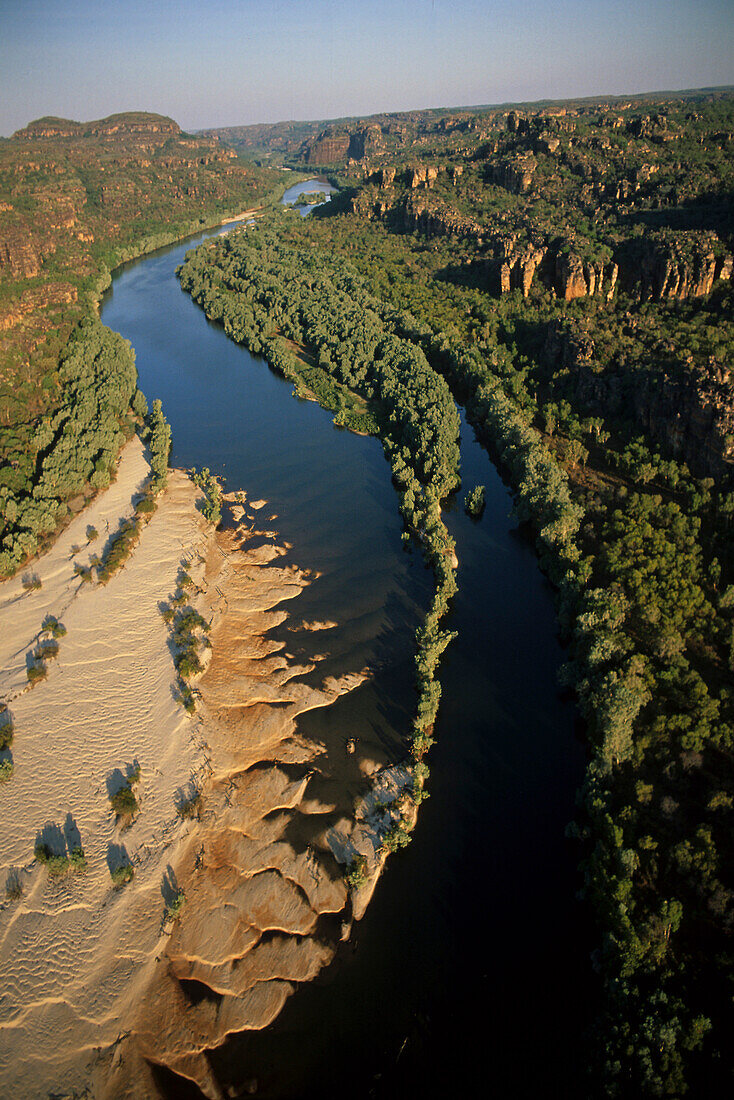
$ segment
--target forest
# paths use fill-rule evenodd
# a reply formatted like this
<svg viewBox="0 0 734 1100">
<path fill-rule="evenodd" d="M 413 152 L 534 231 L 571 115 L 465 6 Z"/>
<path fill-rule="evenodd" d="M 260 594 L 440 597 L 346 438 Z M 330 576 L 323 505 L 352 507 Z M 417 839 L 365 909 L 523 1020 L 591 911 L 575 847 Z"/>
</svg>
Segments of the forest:
<svg viewBox="0 0 734 1100">
<path fill-rule="evenodd" d="M 455 402 L 460 403 L 515 493 L 517 520 L 536 539 L 539 561 L 556 590 L 559 628 L 566 651 L 562 689 L 573 692 L 584 720 L 588 764 L 570 833 L 578 844 L 581 886 L 598 931 L 593 963 L 603 994 L 603 1009 L 587 1041 L 594 1094 L 625 1096 L 727 1095 L 731 1087 L 733 862 L 734 608 L 731 352 L 734 342 L 731 276 L 732 98 L 712 96 L 691 102 L 547 112 L 505 112 L 475 121 L 435 122 L 429 152 L 373 147 L 369 160 L 336 167 L 342 194 L 304 220 L 288 213 L 191 254 L 181 270 L 182 285 L 225 330 L 321 400 L 342 423 L 380 434 L 390 461 L 408 528 L 425 541 L 438 585 L 417 656 L 420 699 L 412 752 L 423 763 L 438 703 L 437 663 L 451 632 L 439 624 L 453 589 L 439 502 L 457 486 Z M 539 170 L 555 155 L 558 169 Z"/>
<path fill-rule="evenodd" d="M 137 391 L 134 353 L 128 344 L 97 322 L 97 303 L 110 282 L 110 271 L 124 262 L 218 222 L 227 215 L 272 201 L 282 193 L 282 174 L 241 163 L 234 152 L 213 141 L 184 134 L 173 120 L 140 111 L 83 124 L 61 119 L 39 119 L 9 139 L 0 139 L 0 577 L 11 575 L 36 553 L 84 500 L 109 483 L 121 445 L 139 421 L 144 397 Z"/>
<path fill-rule="evenodd" d="M 583 723 L 588 766 L 569 833 L 578 847 L 579 884 L 597 931 L 593 965 L 603 1006 L 585 1043 L 590 1094 L 621 1098 L 731 1095 L 733 1086 L 730 1044 L 734 1021 L 734 551 L 734 396 L 730 379 L 734 338 L 734 95 L 716 91 L 516 108 L 419 112 L 241 135 L 273 163 L 327 172 L 341 193 L 303 219 L 297 211 L 269 209 L 263 223 L 198 248 L 180 269 L 181 283 L 214 321 L 331 411 L 337 425 L 380 436 L 398 492 L 408 538 L 418 540 L 434 573 L 434 597 L 416 640 L 417 705 L 407 747 L 415 774 L 414 805 L 423 798 L 440 694 L 439 659 L 453 637 L 447 617 L 455 586 L 453 545 L 441 516 L 441 502 L 458 489 L 458 403 L 515 494 L 515 513 L 554 589 L 565 657 L 561 689 L 574 695 Z M 43 547 L 69 515 L 113 476 L 115 455 L 146 413 L 130 346 L 96 320 L 96 304 L 116 265 L 251 205 L 265 207 L 283 189 L 280 173 L 241 162 L 233 150 L 205 136 L 184 135 L 172 120 L 140 115 L 128 129 L 118 118 L 86 124 L 44 119 L 0 144 L 0 575 L 11 575 Z M 156 451 L 156 477 L 164 478 L 168 438 L 162 410 L 155 406 L 148 421 Z M 408 837 L 407 817 L 390 841 L 396 847 Z"/>
</svg>

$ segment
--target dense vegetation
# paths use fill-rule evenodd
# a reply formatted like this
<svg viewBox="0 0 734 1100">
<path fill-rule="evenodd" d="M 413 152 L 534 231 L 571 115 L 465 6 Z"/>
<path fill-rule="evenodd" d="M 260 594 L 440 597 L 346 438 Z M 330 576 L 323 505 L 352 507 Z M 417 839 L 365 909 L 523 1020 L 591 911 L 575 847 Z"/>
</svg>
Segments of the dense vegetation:
<svg viewBox="0 0 734 1100">
<path fill-rule="evenodd" d="M 182 285 L 203 306 L 209 318 L 221 322 L 229 336 L 268 358 L 273 366 L 298 382 L 306 376 L 312 386 L 315 371 L 331 385 L 322 387 L 318 397 L 328 408 L 336 408 L 335 422 L 379 434 L 392 468 L 406 525 L 418 536 L 434 572 L 436 588 L 432 604 L 417 638 L 416 672 L 419 697 L 412 738 L 412 754 L 418 762 L 429 747 L 441 690 L 436 675 L 439 657 L 454 635 L 439 628 L 455 589 L 453 543 L 441 518 L 440 501 L 458 485 L 458 414 L 446 383 L 429 365 L 417 344 L 396 335 L 395 314 L 370 297 L 362 281 L 347 268 L 329 263 L 324 255 L 288 247 L 275 232 L 263 230 L 233 234 L 190 253 L 179 271 Z M 417 797 L 427 773 L 425 764 L 418 774 Z"/>
<path fill-rule="evenodd" d="M 181 280 L 211 317 L 333 412 L 337 424 L 381 435 L 408 528 L 419 538 L 436 574 L 435 596 L 417 640 L 418 708 L 412 736 L 416 803 L 421 799 L 440 688 L 436 668 L 451 635 L 441 624 L 454 588 L 451 542 L 441 519 L 440 501 L 458 485 L 457 399 L 516 491 L 518 519 L 535 533 L 541 564 L 557 588 L 559 620 L 569 653 L 564 675 L 586 721 L 588 765 L 575 822 L 587 898 L 600 928 L 595 958 L 606 1005 L 589 1049 L 595 1080 L 589 1091 L 620 1097 L 729 1094 L 734 994 L 734 694 L 734 486 L 733 307 L 734 97 L 714 94 L 568 105 L 540 110 L 418 112 L 326 127 L 295 123 L 239 135 L 244 147 L 337 172 L 343 191 L 305 220 L 292 213 L 199 250 L 185 263 Z M 154 115 L 84 125 L 46 118 L 0 148 L 0 493 L 3 521 L 0 574 L 14 571 L 86 497 L 108 482 L 117 450 L 146 412 L 129 347 L 93 319 L 93 306 L 114 265 L 265 197 L 282 177 L 242 166 L 231 153 Z M 194 673 L 200 625 L 183 612 L 175 626 Z M 156 478 L 165 478 L 166 430 L 158 407 L 151 422 Z M 401 820 L 384 840 L 389 849 L 405 843 L 408 823 Z"/>
<path fill-rule="evenodd" d="M 366 399 L 393 466 L 406 517 L 425 527 L 425 504 L 454 486 L 451 463 L 433 462 L 432 447 L 448 458 L 452 439 L 425 408 L 416 424 L 394 404 L 380 377 L 385 348 L 405 346 L 403 362 L 425 392 L 439 394 L 434 378 L 442 375 L 517 492 L 517 517 L 535 531 L 541 563 L 557 588 L 559 619 L 569 652 L 563 681 L 574 690 L 586 722 L 589 762 L 573 833 L 579 838 L 585 893 L 599 925 L 599 947 L 593 959 L 604 990 L 604 1011 L 591 1043 L 595 1091 L 614 1096 L 724 1095 L 731 1089 L 729 1046 L 733 1017 L 734 831 L 734 556 L 732 552 L 734 414 L 729 371 L 734 338 L 731 281 L 734 99 L 713 97 L 648 105 L 644 114 L 631 103 L 561 112 L 467 114 L 430 121 L 402 150 L 385 133 L 370 146 L 370 162 L 340 166 L 343 194 L 304 221 L 283 215 L 276 229 L 202 249 L 184 265 L 183 282 L 227 331 L 298 380 L 306 368 L 320 371 L 319 392 L 335 403 L 341 385 Z M 436 662 L 447 636 L 439 630 L 442 582 L 420 643 L 421 706 L 432 716 L 437 703 Z M 413 747 L 419 757 L 430 738 L 430 723 L 418 724 Z"/>
<path fill-rule="evenodd" d="M 281 190 L 281 174 L 243 165 L 233 152 L 212 141 L 183 134 L 174 122 L 161 116 L 133 113 L 86 124 L 60 119 L 42 119 L 0 144 L 0 577 L 11 574 L 40 548 L 69 514 L 69 502 L 78 507 L 89 495 L 109 482 L 120 447 L 144 414 L 144 399 L 137 389 L 133 354 L 127 343 L 104 328 L 96 319 L 97 298 L 110 281 L 110 271 L 120 263 L 268 199 Z"/>
</svg>

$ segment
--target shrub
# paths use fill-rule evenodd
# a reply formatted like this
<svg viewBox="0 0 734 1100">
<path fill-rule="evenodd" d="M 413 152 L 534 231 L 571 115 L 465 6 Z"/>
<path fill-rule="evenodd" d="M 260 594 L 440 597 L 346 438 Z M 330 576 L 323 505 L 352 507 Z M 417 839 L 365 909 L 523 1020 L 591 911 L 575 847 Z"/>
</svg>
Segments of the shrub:
<svg viewBox="0 0 734 1100">
<path fill-rule="evenodd" d="M 0 750 L 8 749 L 12 745 L 14 734 L 14 725 L 10 713 L 3 704 L 0 708 Z"/>
<path fill-rule="evenodd" d="M 179 918 L 180 916 L 186 901 L 185 893 L 183 889 L 178 889 L 177 893 L 171 901 L 167 904 L 166 909 L 167 915 L 174 920 Z"/>
<path fill-rule="evenodd" d="M 486 493 L 484 485 L 478 485 L 465 496 L 464 507 L 467 514 L 473 517 L 478 518 L 484 510 L 486 503 Z"/>
<path fill-rule="evenodd" d="M 7 758 L 0 761 L 0 783 L 7 780 L 13 775 L 14 765 L 12 759 Z"/>
<path fill-rule="evenodd" d="M 36 860 L 40 863 L 46 864 L 51 854 L 49 849 L 46 844 L 39 839 L 36 842 L 34 849 L 34 855 Z"/>
<path fill-rule="evenodd" d="M 135 512 L 139 515 L 151 515 L 157 510 L 157 503 L 151 494 L 146 494 L 135 506 Z"/>
<path fill-rule="evenodd" d="M 196 704 L 195 697 L 191 689 L 188 685 L 184 684 L 180 690 L 180 700 L 188 714 L 194 714 L 196 711 Z"/>
<path fill-rule="evenodd" d="M 400 820 L 390 827 L 382 839 L 383 846 L 389 852 L 393 852 L 400 848 L 407 846 L 411 840 L 411 835 L 404 820 Z"/>
<path fill-rule="evenodd" d="M 134 869 L 131 863 L 125 863 L 110 871 L 112 881 L 115 887 L 122 887 L 132 880 L 134 873 Z"/>
<path fill-rule="evenodd" d="M 201 793 L 197 790 L 193 795 L 182 800 L 179 805 L 178 810 L 179 815 L 184 819 L 189 819 L 198 818 L 201 806 Z"/>
<path fill-rule="evenodd" d="M 42 621 L 42 631 L 51 633 L 54 639 L 58 639 L 66 636 L 67 631 L 64 625 L 62 625 L 55 616 L 49 615 Z"/>
<path fill-rule="evenodd" d="M 46 866 L 50 874 L 56 876 L 63 874 L 69 870 L 70 864 L 69 858 L 64 854 L 54 854 L 50 848 L 40 839 L 36 841 L 34 849 L 34 855 L 37 861 Z"/>
<path fill-rule="evenodd" d="M 71 850 L 70 857 L 71 866 L 73 870 L 82 870 L 87 868 L 87 862 L 83 848 L 80 846 L 76 846 Z"/>
<path fill-rule="evenodd" d="M 8 875 L 6 882 L 6 898 L 9 900 L 18 900 L 23 894 L 23 886 L 20 874 L 17 870 L 12 870 Z"/>
<path fill-rule="evenodd" d="M 47 677 L 47 668 L 43 663 L 30 665 L 27 670 L 27 678 L 30 685 L 33 686 Z"/>
<path fill-rule="evenodd" d="M 355 891 L 361 888 L 367 882 L 367 858 L 360 854 L 350 861 L 346 869 L 344 876 L 345 881 L 350 890 Z"/>
<path fill-rule="evenodd" d="M 132 789 L 129 784 L 125 784 L 120 789 L 110 796 L 110 803 L 117 817 L 121 817 L 135 814 L 139 807 L 138 802 Z"/>
<path fill-rule="evenodd" d="M 57 640 L 47 639 L 40 642 L 35 652 L 35 657 L 37 661 L 41 661 L 45 659 L 53 659 L 58 656 L 59 646 Z"/>
<path fill-rule="evenodd" d="M 202 671 L 202 665 L 196 653 L 192 651 L 188 651 L 180 654 L 175 658 L 175 663 L 179 676 L 183 679 L 188 679 Z"/>
<path fill-rule="evenodd" d="M 22 587 L 27 592 L 35 591 L 42 588 L 42 582 L 40 577 L 36 574 L 32 575 L 27 575 L 22 578 Z"/>
<path fill-rule="evenodd" d="M 92 525 L 88 525 L 86 529 L 86 536 L 89 543 L 97 539 L 99 534 L 98 530 Z"/>
</svg>

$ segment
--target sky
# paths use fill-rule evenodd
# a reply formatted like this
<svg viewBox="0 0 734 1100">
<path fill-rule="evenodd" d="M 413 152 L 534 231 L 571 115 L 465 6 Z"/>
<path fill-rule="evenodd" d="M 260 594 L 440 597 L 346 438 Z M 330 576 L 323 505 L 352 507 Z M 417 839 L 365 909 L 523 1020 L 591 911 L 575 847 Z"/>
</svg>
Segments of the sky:
<svg viewBox="0 0 734 1100">
<path fill-rule="evenodd" d="M 320 119 L 440 106 L 463 106 L 734 84 L 734 2 L 727 0 L 377 0 L 80 0 L 0 0 L 0 135 L 7 136 L 33 119 L 47 114 L 86 121 L 124 110 L 148 110 L 172 116 L 186 130 L 292 119 Z"/>
</svg>

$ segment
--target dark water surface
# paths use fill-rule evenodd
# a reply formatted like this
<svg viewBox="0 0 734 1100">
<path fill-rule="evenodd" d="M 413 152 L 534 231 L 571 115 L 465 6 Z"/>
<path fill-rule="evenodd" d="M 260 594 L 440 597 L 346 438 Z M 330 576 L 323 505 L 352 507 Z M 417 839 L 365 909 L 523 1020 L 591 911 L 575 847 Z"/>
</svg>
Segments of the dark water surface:
<svg viewBox="0 0 734 1100">
<path fill-rule="evenodd" d="M 575 848 L 563 838 L 583 769 L 583 753 L 574 736 L 574 709 L 560 700 L 555 677 L 560 660 L 551 593 L 510 515 L 511 497 L 470 429 L 462 420 L 462 470 L 465 491 L 479 482 L 487 486 L 487 507 L 480 522 L 469 519 L 455 500 L 446 517 L 457 543 L 459 592 L 448 624 L 460 633 L 441 665 L 443 694 L 428 790 L 411 846 L 390 859 L 367 914 L 334 964 L 293 996 L 271 1029 L 233 1038 L 212 1057 L 217 1073 L 233 1095 L 257 1077 L 259 1097 L 478 1097 L 583 1096 L 584 1030 L 590 1019 L 589 936 L 576 895 Z M 432 587 L 419 555 L 402 549 L 397 501 L 379 442 L 335 429 L 326 411 L 291 396 L 291 387 L 209 322 L 178 285 L 173 271 L 201 236 L 125 266 L 103 301 L 102 320 L 133 343 L 143 392 L 161 398 L 173 432 L 172 464 L 208 466 L 253 499 L 264 498 L 279 535 L 293 545 L 292 560 L 321 574 L 289 608 L 293 621 L 337 620 L 338 628 L 318 634 L 283 632 L 293 653 L 329 652 L 317 675 L 373 667 L 376 678 L 326 710 L 310 712 L 299 720 L 313 736 L 339 727 L 395 757 L 412 715 L 412 636 Z"/>
</svg>

